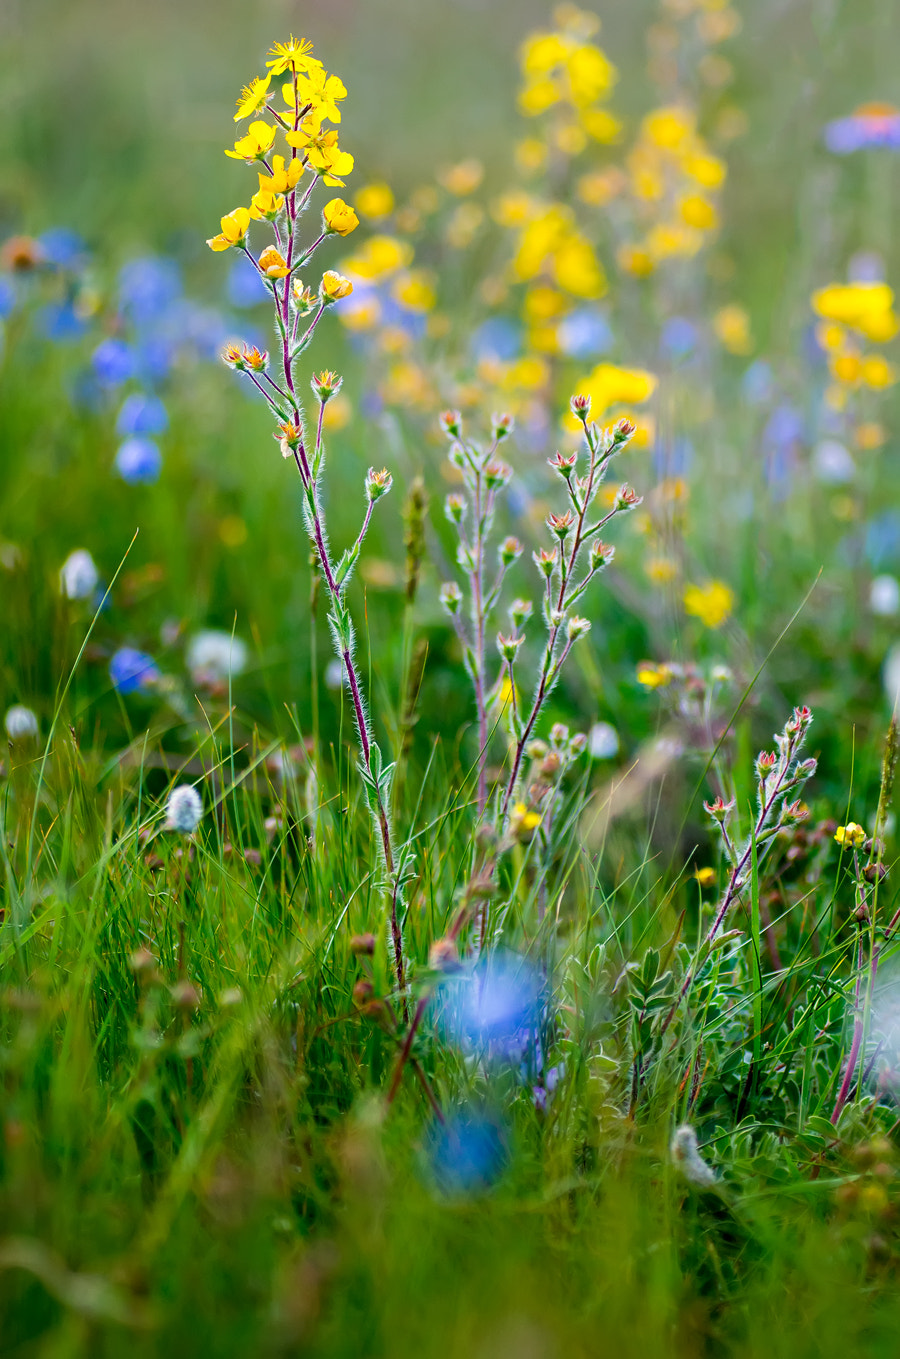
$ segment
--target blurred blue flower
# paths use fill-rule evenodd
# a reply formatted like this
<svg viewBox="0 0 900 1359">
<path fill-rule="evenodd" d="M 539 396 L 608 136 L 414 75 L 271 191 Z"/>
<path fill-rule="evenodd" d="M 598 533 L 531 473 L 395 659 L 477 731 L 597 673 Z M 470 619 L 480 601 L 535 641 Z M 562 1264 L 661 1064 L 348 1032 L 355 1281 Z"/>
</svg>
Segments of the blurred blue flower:
<svg viewBox="0 0 900 1359">
<path fill-rule="evenodd" d="M 699 337 L 699 332 L 695 324 L 686 318 L 676 316 L 666 320 L 662 326 L 660 334 L 660 346 L 663 351 L 672 357 L 678 359 L 687 357 L 696 349 Z"/>
<path fill-rule="evenodd" d="M 427 316 L 422 312 L 408 308 L 396 299 L 388 295 L 383 295 L 381 299 L 381 322 L 383 326 L 397 327 L 403 330 L 414 340 L 420 340 L 424 338 L 427 328 Z"/>
<path fill-rule="evenodd" d="M 774 381 L 771 366 L 766 360 L 759 359 L 751 363 L 745 371 L 741 381 L 742 392 L 745 399 L 752 405 L 765 405 L 771 400 L 774 390 Z"/>
<path fill-rule="evenodd" d="M 475 330 L 471 338 L 471 350 L 476 360 L 491 359 L 506 361 L 513 359 L 521 352 L 522 339 L 519 326 L 509 318 L 495 317 L 486 320 Z"/>
<path fill-rule="evenodd" d="M 238 338 L 243 339 L 244 324 L 238 327 L 215 308 L 202 306 L 184 299 L 178 305 L 173 320 L 179 343 L 187 345 L 203 358 L 217 360 L 225 343 Z M 261 347 L 267 347 L 264 340 Z"/>
<path fill-rule="evenodd" d="M 145 393 L 132 393 L 125 400 L 118 414 L 115 431 L 121 436 L 134 435 L 156 435 L 164 433 L 168 427 L 169 419 L 165 406 L 159 398 Z"/>
<path fill-rule="evenodd" d="M 653 457 L 654 469 L 658 477 L 681 477 L 688 473 L 694 457 L 694 447 L 690 440 L 682 437 L 658 442 L 655 447 Z"/>
<path fill-rule="evenodd" d="M 163 382 L 169 375 L 175 359 L 176 345 L 164 328 L 157 332 L 142 334 L 135 346 L 136 360 L 136 374 L 141 380 L 153 384 Z"/>
<path fill-rule="evenodd" d="M 888 510 L 871 520 L 866 527 L 864 548 L 867 559 L 873 568 L 877 569 L 897 563 L 900 559 L 900 511 Z"/>
<path fill-rule="evenodd" d="M 72 268 L 84 262 L 88 253 L 86 244 L 81 236 L 71 228 L 65 227 L 49 228 L 37 239 L 43 253 L 48 262 L 62 268 Z"/>
<path fill-rule="evenodd" d="M 119 297 L 121 310 L 135 326 L 142 327 L 158 320 L 181 295 L 182 288 L 180 271 L 175 261 L 161 257 L 143 257 L 129 262 L 121 269 L 119 277 Z"/>
<path fill-rule="evenodd" d="M 94 372 L 89 369 L 84 369 L 74 375 L 70 385 L 70 400 L 75 407 L 80 409 L 97 412 L 104 408 L 105 404 L 104 391 Z"/>
<path fill-rule="evenodd" d="M 152 656 L 130 647 L 122 647 L 115 652 L 110 660 L 109 669 L 110 678 L 115 689 L 122 695 L 127 695 L 150 687 L 160 679 L 160 672 Z"/>
<path fill-rule="evenodd" d="M 71 301 L 67 301 L 60 303 L 48 303 L 40 309 L 37 319 L 40 331 L 48 339 L 55 343 L 61 343 L 79 338 L 86 332 L 87 325 L 84 319 L 77 314 Z"/>
<path fill-rule="evenodd" d="M 835 154 L 849 154 L 861 149 L 873 147 L 885 147 L 895 150 L 900 149 L 900 111 L 889 104 L 869 103 L 860 107 L 851 115 L 829 122 L 824 129 L 824 139 L 826 147 Z"/>
<path fill-rule="evenodd" d="M 119 446 L 113 463 L 120 477 L 130 485 L 154 483 L 158 480 L 162 465 L 162 458 L 160 450 L 155 442 L 147 438 L 136 436 L 128 439 Z"/>
<path fill-rule="evenodd" d="M 368 389 L 363 392 L 360 401 L 360 412 L 363 417 L 369 419 L 374 419 L 382 413 L 385 404 L 381 395 L 376 389 Z"/>
<path fill-rule="evenodd" d="M 17 294 L 14 282 L 10 277 L 0 274 L 0 319 L 12 314 L 17 302 Z"/>
<path fill-rule="evenodd" d="M 614 335 L 608 322 L 602 312 L 595 308 L 580 308 L 570 314 L 559 323 L 557 330 L 557 339 L 561 352 L 570 357 L 581 359 L 587 359 L 607 353 L 614 343 Z"/>
<path fill-rule="evenodd" d="M 470 1109 L 449 1113 L 445 1124 L 434 1124 L 427 1148 L 429 1167 L 439 1188 L 445 1193 L 454 1196 L 487 1191 L 505 1168 L 508 1157 L 505 1141 L 498 1123 L 482 1111 Z"/>
<path fill-rule="evenodd" d="M 805 423 L 801 412 L 792 405 L 785 403 L 775 408 L 766 424 L 763 433 L 763 441 L 767 448 L 775 450 L 787 449 L 803 441 L 805 429 Z"/>
<path fill-rule="evenodd" d="M 258 269 L 241 253 L 234 261 L 227 277 L 226 294 L 231 305 L 240 308 L 248 308 L 271 299 L 271 293 L 262 281 Z"/>
<path fill-rule="evenodd" d="M 95 349 L 91 360 L 96 374 L 100 382 L 107 386 L 113 387 L 122 384 L 134 374 L 135 358 L 132 348 L 122 340 L 115 337 L 108 337 Z"/>
<path fill-rule="evenodd" d="M 488 1056 L 518 1065 L 524 1061 L 534 1066 L 534 1052 L 543 1015 L 543 981 L 539 972 L 529 961 L 510 952 L 501 951 L 480 960 L 472 969 L 446 977 L 435 1000 L 437 1021 L 448 1036 L 462 1047 L 479 1049 Z"/>
</svg>

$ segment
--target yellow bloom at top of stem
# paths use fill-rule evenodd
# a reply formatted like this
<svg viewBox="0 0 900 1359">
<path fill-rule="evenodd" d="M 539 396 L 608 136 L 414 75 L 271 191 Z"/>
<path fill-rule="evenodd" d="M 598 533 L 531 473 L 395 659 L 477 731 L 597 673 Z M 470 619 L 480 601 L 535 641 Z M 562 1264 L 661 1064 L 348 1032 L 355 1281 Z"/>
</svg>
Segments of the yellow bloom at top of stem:
<svg viewBox="0 0 900 1359">
<path fill-rule="evenodd" d="M 249 84 L 243 88 L 236 102 L 237 106 L 237 112 L 234 116 L 234 121 L 238 122 L 265 108 L 267 103 L 269 86 L 272 78 L 270 74 L 263 78 L 257 77 L 253 78 Z"/>
<path fill-rule="evenodd" d="M 232 158 L 249 162 L 264 158 L 274 143 L 277 129 L 260 120 L 250 124 L 247 134 L 235 142 L 234 149 L 225 151 L 226 155 Z"/>
<path fill-rule="evenodd" d="M 221 234 L 206 241 L 210 248 L 215 251 L 224 251 L 240 242 L 246 234 L 251 218 L 251 213 L 247 208 L 239 207 L 221 219 Z"/>
<path fill-rule="evenodd" d="M 260 190 L 267 189 L 274 194 L 284 194 L 295 188 L 304 172 L 303 158 L 294 158 L 286 163 L 284 157 L 277 155 L 272 158 L 272 176 L 259 175 Z"/>
<path fill-rule="evenodd" d="M 327 231 L 342 236 L 347 236 L 359 226 L 359 219 L 354 209 L 340 198 L 334 198 L 327 203 L 323 210 L 323 220 Z"/>
<path fill-rule="evenodd" d="M 271 75 L 279 75 L 289 71 L 308 72 L 322 68 L 322 63 L 309 55 L 313 49 L 313 44 L 306 40 L 295 40 L 292 34 L 287 42 L 278 42 L 273 45 L 268 55 L 270 59 L 265 62 Z"/>
<path fill-rule="evenodd" d="M 341 122 L 341 112 L 337 105 L 347 97 L 347 89 L 337 75 L 326 75 L 323 69 L 297 78 L 297 107 L 301 109 L 309 105 L 319 121 L 326 119 L 335 123 Z M 293 84 L 286 84 L 282 91 L 285 101 L 292 111 L 295 105 Z"/>
<path fill-rule="evenodd" d="M 263 250 L 259 257 L 258 263 L 260 268 L 267 278 L 271 279 L 284 278 L 289 272 L 289 268 L 285 259 L 275 247 L 270 245 Z"/>
<path fill-rule="evenodd" d="M 685 587 L 683 598 L 685 611 L 690 615 L 698 618 L 706 628 L 715 629 L 721 626 L 732 613 L 734 602 L 734 593 L 724 582 L 713 580 L 702 586 L 691 584 Z"/>
<path fill-rule="evenodd" d="M 864 827 L 857 823 L 851 822 L 844 826 L 839 826 L 835 832 L 834 839 L 841 847 L 860 848 L 868 837 Z"/>
</svg>

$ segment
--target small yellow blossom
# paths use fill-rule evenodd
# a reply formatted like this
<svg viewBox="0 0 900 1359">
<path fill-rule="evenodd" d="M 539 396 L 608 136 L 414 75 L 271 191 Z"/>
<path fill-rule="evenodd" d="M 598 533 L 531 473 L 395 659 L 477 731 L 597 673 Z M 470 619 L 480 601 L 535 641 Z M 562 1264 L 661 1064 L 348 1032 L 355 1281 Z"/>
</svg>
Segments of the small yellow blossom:
<svg viewBox="0 0 900 1359">
<path fill-rule="evenodd" d="M 701 195 L 695 194 L 684 197 L 679 204 L 679 214 L 688 225 L 701 230 L 714 230 L 718 225 L 718 214 L 714 205 Z"/>
<path fill-rule="evenodd" d="M 276 135 L 276 127 L 269 125 L 263 121 L 259 120 L 250 124 L 247 134 L 235 142 L 233 150 L 226 150 L 225 154 L 231 158 L 252 162 L 265 157 L 274 143 Z"/>
<path fill-rule="evenodd" d="M 857 823 L 851 822 L 844 826 L 838 826 L 833 839 L 842 847 L 860 848 L 868 837 L 864 827 Z"/>
<path fill-rule="evenodd" d="M 399 277 L 395 280 L 392 290 L 394 297 L 408 309 L 418 312 L 428 312 L 434 308 L 436 301 L 436 294 L 432 276 L 424 270 L 415 270 Z"/>
<path fill-rule="evenodd" d="M 716 880 L 716 872 L 714 868 L 707 866 L 696 868 L 693 875 L 701 888 L 711 886 Z"/>
<path fill-rule="evenodd" d="M 871 323 L 872 319 L 890 315 L 894 299 L 893 291 L 886 283 L 860 283 L 832 284 L 815 292 L 812 297 L 812 309 L 824 319 L 841 322 L 858 329 L 865 323 Z"/>
<path fill-rule="evenodd" d="M 861 379 L 864 385 L 873 390 L 883 390 L 893 385 L 897 380 L 897 368 L 880 354 L 871 354 L 864 359 L 861 366 Z"/>
<path fill-rule="evenodd" d="M 381 182 L 377 182 L 362 187 L 356 194 L 355 206 L 358 213 L 370 220 L 378 221 L 388 216 L 393 212 L 395 204 L 394 194 L 388 184 Z"/>
<path fill-rule="evenodd" d="M 273 194 L 285 194 L 294 188 L 304 173 L 304 167 L 302 159 L 295 157 L 286 163 L 284 157 L 277 155 L 272 158 L 272 176 L 259 175 L 259 181 L 260 189 L 268 188 Z"/>
<path fill-rule="evenodd" d="M 621 247 L 617 253 L 617 261 L 622 269 L 633 276 L 639 278 L 649 277 L 653 272 L 655 267 L 654 261 L 648 250 L 639 246 L 627 245 Z"/>
<path fill-rule="evenodd" d="M 261 252 L 258 263 L 261 270 L 268 279 L 276 279 L 285 277 L 289 272 L 289 267 L 285 259 L 275 247 L 270 245 Z"/>
<path fill-rule="evenodd" d="M 709 629 L 715 629 L 721 626 L 732 613 L 734 602 L 734 593 L 724 582 L 713 580 L 702 586 L 690 584 L 685 587 L 683 598 L 685 610 L 689 615 L 696 617 Z"/>
<path fill-rule="evenodd" d="M 693 134 L 695 121 L 693 113 L 688 109 L 676 106 L 657 109 L 646 116 L 642 125 L 643 136 L 649 141 L 662 149 L 670 150 L 680 148 Z"/>
<path fill-rule="evenodd" d="M 221 219 L 221 234 L 206 241 L 213 251 L 223 251 L 235 245 L 243 239 L 248 229 L 251 218 L 250 210 L 240 206 Z"/>
<path fill-rule="evenodd" d="M 329 270 L 324 273 L 321 286 L 322 298 L 327 302 L 334 302 L 350 295 L 353 291 L 352 281 L 333 270 Z"/>
<path fill-rule="evenodd" d="M 327 230 L 332 233 L 347 237 L 359 224 L 359 219 L 354 209 L 340 198 L 334 198 L 327 203 L 323 210 L 323 219 Z"/>
<path fill-rule="evenodd" d="M 673 677 L 670 668 L 664 664 L 658 664 L 646 661 L 639 663 L 636 672 L 637 682 L 646 688 L 653 689 L 665 687 L 670 683 Z"/>
<path fill-rule="evenodd" d="M 340 78 L 334 75 L 326 76 L 323 69 L 297 78 L 296 102 L 300 108 L 309 107 L 318 123 L 325 119 L 335 123 L 341 122 L 342 116 L 338 104 L 346 98 L 348 92 Z M 294 90 L 290 84 L 283 87 L 283 97 L 291 110 L 294 106 Z"/>
<path fill-rule="evenodd" d="M 267 103 L 269 86 L 272 78 L 271 73 L 264 78 L 255 77 L 242 90 L 237 101 L 237 112 L 234 116 L 234 121 L 238 122 L 251 115 L 264 109 Z"/>
<path fill-rule="evenodd" d="M 713 318 L 713 328 L 718 339 L 729 352 L 736 355 L 746 355 L 752 350 L 753 344 L 750 326 L 750 319 L 746 310 L 737 304 L 730 304 L 720 309 Z"/>
<path fill-rule="evenodd" d="M 525 173 L 533 173 L 542 168 L 546 162 L 548 155 L 548 149 L 543 141 L 538 138 L 526 138 L 517 142 L 514 153 L 517 167 Z"/>
<path fill-rule="evenodd" d="M 479 160 L 471 158 L 445 168 L 437 174 L 439 182 L 450 192 L 457 196 L 467 196 L 475 191 L 482 182 L 484 175 L 484 164 Z"/>
<path fill-rule="evenodd" d="M 357 254 L 345 261 L 344 266 L 348 271 L 364 279 L 375 281 L 382 279 L 409 265 L 414 252 L 408 243 L 386 235 L 374 235 L 367 240 Z"/>
<path fill-rule="evenodd" d="M 510 821 L 510 832 L 518 838 L 525 839 L 529 838 L 540 825 L 542 819 L 539 813 L 529 808 L 524 802 L 515 802 Z"/>
<path fill-rule="evenodd" d="M 313 49 L 313 44 L 305 40 L 295 40 L 292 35 L 286 43 L 275 43 L 270 50 L 269 55 L 270 59 L 266 63 L 271 75 L 279 75 L 289 71 L 309 71 L 321 68 L 321 63 L 316 59 L 309 56 Z"/>
<path fill-rule="evenodd" d="M 262 183 L 260 188 L 251 200 L 250 215 L 254 220 L 274 220 L 284 203 L 284 198 L 273 192 L 268 182 Z M 264 180 L 261 175 L 260 180 Z"/>
</svg>

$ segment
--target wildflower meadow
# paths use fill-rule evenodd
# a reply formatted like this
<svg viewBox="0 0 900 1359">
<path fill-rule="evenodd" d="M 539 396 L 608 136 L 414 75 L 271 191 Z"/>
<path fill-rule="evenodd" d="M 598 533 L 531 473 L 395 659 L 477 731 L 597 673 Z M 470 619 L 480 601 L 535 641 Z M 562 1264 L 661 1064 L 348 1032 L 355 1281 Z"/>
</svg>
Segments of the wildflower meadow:
<svg viewBox="0 0 900 1359">
<path fill-rule="evenodd" d="M 900 747 L 899 252 L 891 229 L 900 200 L 900 12 L 891 0 L 634 0 L 634 4 L 396 0 L 133 7 L 120 0 L 13 0 L 0 11 L 0 899 L 0 1355 L 20 1359 L 177 1355 L 489 1359 L 896 1356 L 900 1338 L 900 905 L 895 778 Z"/>
</svg>

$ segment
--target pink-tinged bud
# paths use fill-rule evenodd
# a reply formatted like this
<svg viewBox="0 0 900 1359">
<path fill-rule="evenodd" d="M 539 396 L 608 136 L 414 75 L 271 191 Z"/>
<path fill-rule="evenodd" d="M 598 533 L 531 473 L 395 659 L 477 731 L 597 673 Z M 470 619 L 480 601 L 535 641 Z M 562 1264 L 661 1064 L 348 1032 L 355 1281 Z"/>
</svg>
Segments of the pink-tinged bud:
<svg viewBox="0 0 900 1359">
<path fill-rule="evenodd" d="M 492 437 L 499 442 L 507 438 L 514 428 L 515 422 L 512 414 L 504 412 L 492 414 Z"/>
<path fill-rule="evenodd" d="M 311 388 L 321 403 L 325 404 L 340 391 L 343 379 L 337 374 L 331 371 L 325 370 L 311 378 Z"/>
<path fill-rule="evenodd" d="M 516 659 L 518 651 L 525 639 L 520 636 L 506 636 L 502 634 L 498 634 L 496 641 L 498 650 L 503 660 L 510 664 L 514 663 Z"/>
<path fill-rule="evenodd" d="M 615 547 L 596 539 L 591 546 L 589 557 L 591 570 L 602 569 L 612 562 L 615 555 Z"/>
<path fill-rule="evenodd" d="M 757 776 L 763 780 L 775 767 L 777 762 L 777 756 L 775 752 L 769 752 L 761 751 L 757 757 L 756 764 Z"/>
<path fill-rule="evenodd" d="M 352 953 L 359 956 L 370 956 L 374 955 L 376 948 L 376 940 L 374 935 L 370 933 L 365 933 L 351 937 L 349 946 Z"/>
<path fill-rule="evenodd" d="M 575 519 L 574 514 L 570 511 L 566 511 L 562 514 L 556 514 L 552 513 L 548 516 L 547 525 L 550 530 L 560 541 L 564 541 L 570 532 L 575 523 Z"/>
<path fill-rule="evenodd" d="M 551 743 L 556 749 L 566 745 L 569 739 L 569 728 L 563 723 L 556 723 L 551 727 L 550 734 Z"/>
<path fill-rule="evenodd" d="M 809 818 L 809 807 L 801 800 L 797 799 L 783 808 L 782 817 L 784 821 L 799 822 Z"/>
<path fill-rule="evenodd" d="M 512 469 L 507 464 L 500 462 L 491 462 L 484 467 L 484 476 L 488 490 L 495 490 L 508 484 L 512 476 Z"/>
<path fill-rule="evenodd" d="M 510 606 L 508 612 L 509 617 L 514 629 L 520 628 L 531 616 L 533 611 L 533 607 L 531 601 L 520 599 L 515 599 Z"/>
<path fill-rule="evenodd" d="M 805 780 L 811 777 L 816 773 L 817 767 L 817 760 L 814 758 L 808 758 L 800 763 L 797 767 L 796 772 L 797 776 Z"/>
<path fill-rule="evenodd" d="M 510 535 L 505 538 L 499 546 L 498 551 L 499 558 L 502 564 L 506 566 L 517 560 L 524 550 L 520 541 L 514 536 Z"/>
<path fill-rule="evenodd" d="M 616 496 L 613 508 L 617 511 L 628 510 L 634 508 L 642 503 L 642 497 L 638 496 L 633 488 L 626 484 L 621 486 Z"/>
<path fill-rule="evenodd" d="M 795 734 L 806 729 L 810 724 L 812 720 L 812 714 L 809 708 L 805 706 L 794 708 L 792 715 L 785 727 L 785 731 L 790 734 Z"/>
<path fill-rule="evenodd" d="M 723 825 L 728 818 L 735 805 L 734 799 L 726 803 L 721 796 L 717 796 L 711 803 L 704 802 L 704 807 L 708 814 L 716 821 Z"/>
<path fill-rule="evenodd" d="M 586 734 L 582 733 L 577 733 L 571 737 L 569 745 L 569 751 L 574 756 L 579 756 L 584 753 L 588 746 L 588 738 Z"/>
<path fill-rule="evenodd" d="M 458 612 L 462 603 L 462 593 L 459 585 L 454 582 L 450 582 L 442 585 L 439 596 L 440 602 L 447 612 L 452 615 L 456 615 Z"/>
<path fill-rule="evenodd" d="M 299 426 L 290 422 L 279 422 L 274 437 L 280 442 L 283 454 L 286 448 L 285 456 L 289 456 L 290 452 L 299 447 L 302 432 Z"/>
<path fill-rule="evenodd" d="M 533 559 L 540 572 L 545 578 L 549 579 L 555 568 L 557 561 L 557 550 L 555 549 L 551 552 L 542 549 L 533 553 Z"/>
<path fill-rule="evenodd" d="M 446 410 L 439 417 L 440 424 L 443 431 L 449 438 L 457 439 L 461 436 L 462 426 L 462 417 L 460 412 L 455 410 Z"/>
<path fill-rule="evenodd" d="M 591 399 L 589 395 L 579 394 L 572 397 L 570 403 L 570 408 L 574 417 L 584 423 L 587 421 L 591 407 Z"/>
<path fill-rule="evenodd" d="M 229 366 L 239 371 L 243 371 L 245 366 L 243 360 L 242 348 L 235 344 L 229 344 L 224 347 L 221 357 L 224 363 Z"/>
<path fill-rule="evenodd" d="M 389 492 L 392 485 L 392 476 L 386 468 L 378 471 L 370 467 L 366 478 L 365 489 L 368 500 L 373 503 Z"/>
<path fill-rule="evenodd" d="M 449 521 L 456 524 L 460 524 L 464 518 L 466 506 L 464 499 L 459 493 L 454 493 L 447 496 L 445 500 L 445 515 Z"/>
<path fill-rule="evenodd" d="M 576 465 L 577 459 L 577 453 L 572 453 L 567 455 L 557 451 L 554 457 L 548 460 L 548 465 L 555 470 L 559 472 L 562 477 L 568 481 L 572 475 Z"/>
<path fill-rule="evenodd" d="M 613 432 L 613 441 L 618 444 L 627 442 L 632 438 L 636 431 L 636 423 L 624 416 L 616 425 Z"/>
</svg>

